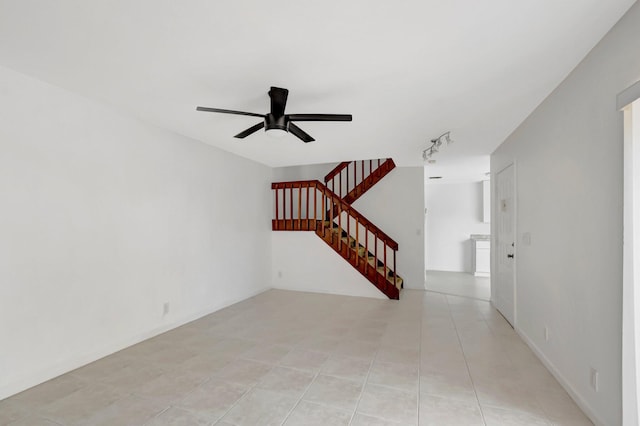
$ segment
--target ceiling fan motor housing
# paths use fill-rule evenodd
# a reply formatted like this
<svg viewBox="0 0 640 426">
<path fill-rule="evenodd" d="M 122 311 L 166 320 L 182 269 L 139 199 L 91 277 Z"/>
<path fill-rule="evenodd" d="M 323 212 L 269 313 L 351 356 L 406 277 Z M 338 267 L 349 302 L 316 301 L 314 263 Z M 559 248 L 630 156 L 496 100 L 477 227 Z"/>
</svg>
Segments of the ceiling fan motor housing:
<svg viewBox="0 0 640 426">
<path fill-rule="evenodd" d="M 265 117 L 265 131 L 276 129 L 288 131 L 288 123 L 285 115 L 277 116 L 271 113 L 267 113 Z"/>
</svg>

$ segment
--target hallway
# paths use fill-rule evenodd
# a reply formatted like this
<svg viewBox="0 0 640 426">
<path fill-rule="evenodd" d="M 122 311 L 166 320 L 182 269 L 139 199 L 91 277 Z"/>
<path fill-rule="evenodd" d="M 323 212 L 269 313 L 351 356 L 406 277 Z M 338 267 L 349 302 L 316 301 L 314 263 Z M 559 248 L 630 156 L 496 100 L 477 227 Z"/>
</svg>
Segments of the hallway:
<svg viewBox="0 0 640 426">
<path fill-rule="evenodd" d="M 275 290 L 271 290 L 122 351 L 0 402 L 0 425 L 95 425 L 146 424 L 246 425 L 250 424 L 325 425 L 592 425 L 576 405 L 501 316 L 485 301 L 407 289 L 397 301 Z"/>
<path fill-rule="evenodd" d="M 491 297 L 490 277 L 477 277 L 469 273 L 461 272 L 439 271 L 432 271 L 428 270 L 426 273 L 426 281 L 425 286 L 426 290 L 439 293 L 464 297 L 468 297 L 488 301 Z"/>
</svg>

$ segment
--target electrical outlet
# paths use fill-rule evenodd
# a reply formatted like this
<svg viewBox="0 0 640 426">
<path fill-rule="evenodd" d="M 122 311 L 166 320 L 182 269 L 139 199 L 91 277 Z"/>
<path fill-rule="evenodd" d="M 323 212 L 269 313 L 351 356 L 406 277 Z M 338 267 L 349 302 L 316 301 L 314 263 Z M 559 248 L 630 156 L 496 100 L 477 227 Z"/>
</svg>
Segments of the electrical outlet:
<svg viewBox="0 0 640 426">
<path fill-rule="evenodd" d="M 549 330 L 547 326 L 545 326 L 544 329 L 544 337 L 545 341 L 549 341 Z"/>
<path fill-rule="evenodd" d="M 169 315 L 168 314 L 170 309 L 170 305 L 169 302 L 165 302 L 163 305 L 163 316 Z"/>
<path fill-rule="evenodd" d="M 595 392 L 598 392 L 599 388 L 599 374 L 597 370 L 592 367 L 591 366 L 590 373 L 590 384 L 592 388 Z"/>
</svg>

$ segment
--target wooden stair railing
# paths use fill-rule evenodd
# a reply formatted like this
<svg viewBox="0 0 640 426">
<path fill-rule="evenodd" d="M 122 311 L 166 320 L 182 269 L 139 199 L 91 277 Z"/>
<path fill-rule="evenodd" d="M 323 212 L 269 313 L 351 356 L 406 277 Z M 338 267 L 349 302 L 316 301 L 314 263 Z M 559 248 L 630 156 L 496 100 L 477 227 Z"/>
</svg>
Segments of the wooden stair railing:
<svg viewBox="0 0 640 426">
<path fill-rule="evenodd" d="M 396 274 L 398 244 L 337 194 L 317 180 L 272 183 L 275 199 L 275 217 L 272 221 L 272 230 L 277 231 L 313 231 L 346 260 L 352 264 L 360 273 L 391 299 L 399 299 L 399 291 L 403 286 L 403 279 Z"/>
<path fill-rule="evenodd" d="M 364 160 L 346 162 L 342 162 L 324 177 L 325 185 L 345 201 L 350 204 L 359 198 L 392 170 L 395 168 L 395 164 L 391 158 L 386 159 Z"/>
</svg>

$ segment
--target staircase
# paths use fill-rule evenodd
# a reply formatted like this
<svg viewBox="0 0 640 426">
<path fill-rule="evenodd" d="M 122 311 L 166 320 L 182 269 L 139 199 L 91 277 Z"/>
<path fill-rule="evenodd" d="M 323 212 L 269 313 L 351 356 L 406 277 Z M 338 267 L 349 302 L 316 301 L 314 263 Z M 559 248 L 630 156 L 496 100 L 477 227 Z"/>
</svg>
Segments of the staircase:
<svg viewBox="0 0 640 426">
<path fill-rule="evenodd" d="M 403 286 L 403 279 L 396 274 L 398 244 L 353 207 L 351 203 L 363 195 L 395 167 L 393 159 L 380 159 L 339 163 L 325 178 L 325 183 L 315 180 L 271 183 L 275 199 L 275 217 L 272 221 L 272 230 L 277 231 L 313 231 L 326 243 L 390 299 L 399 299 L 400 290 Z"/>
</svg>

